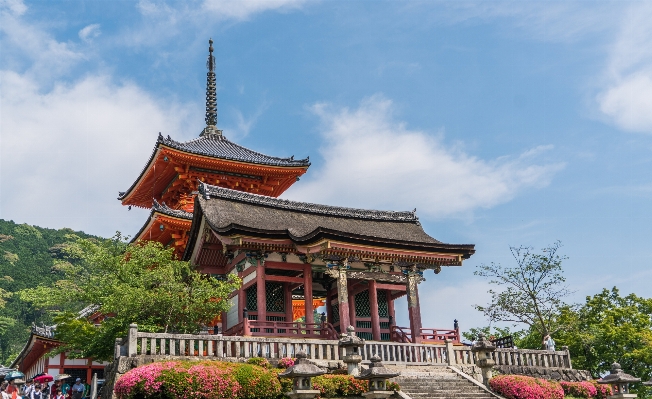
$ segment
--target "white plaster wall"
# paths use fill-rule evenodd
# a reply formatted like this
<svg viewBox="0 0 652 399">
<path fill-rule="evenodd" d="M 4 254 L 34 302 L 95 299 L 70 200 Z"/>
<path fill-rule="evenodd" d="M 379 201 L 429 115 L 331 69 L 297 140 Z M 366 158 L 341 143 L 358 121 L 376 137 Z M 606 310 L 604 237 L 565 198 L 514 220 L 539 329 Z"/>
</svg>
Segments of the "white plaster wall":
<svg viewBox="0 0 652 399">
<path fill-rule="evenodd" d="M 243 278 L 243 285 L 255 279 L 256 277 L 257 271 L 255 271 L 253 272 L 247 276 Z"/>
<path fill-rule="evenodd" d="M 59 354 L 56 355 L 49 358 L 49 365 L 60 365 L 61 355 Z"/>
<path fill-rule="evenodd" d="M 238 323 L 238 312 L 239 294 L 236 294 L 231 300 L 231 306 L 228 311 L 227 314 L 227 329 L 228 329 L 232 327 Z"/>
</svg>

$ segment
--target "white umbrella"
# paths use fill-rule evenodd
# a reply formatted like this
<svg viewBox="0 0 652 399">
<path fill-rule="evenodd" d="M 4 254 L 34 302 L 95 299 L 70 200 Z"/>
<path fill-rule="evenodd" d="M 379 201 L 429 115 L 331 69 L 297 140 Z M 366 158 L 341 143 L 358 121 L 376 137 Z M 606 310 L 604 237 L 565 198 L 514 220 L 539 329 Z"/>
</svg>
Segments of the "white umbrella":
<svg viewBox="0 0 652 399">
<path fill-rule="evenodd" d="M 57 381 L 65 379 L 72 377 L 71 376 L 67 374 L 60 374 L 54 379 Z"/>
</svg>

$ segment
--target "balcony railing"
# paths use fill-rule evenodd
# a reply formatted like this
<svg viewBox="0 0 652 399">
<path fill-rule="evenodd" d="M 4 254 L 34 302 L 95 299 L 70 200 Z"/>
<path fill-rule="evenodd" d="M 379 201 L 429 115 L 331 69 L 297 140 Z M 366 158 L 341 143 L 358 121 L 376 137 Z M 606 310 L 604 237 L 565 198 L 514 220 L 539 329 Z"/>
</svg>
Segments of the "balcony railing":
<svg viewBox="0 0 652 399">
<path fill-rule="evenodd" d="M 460 343 L 460 335 L 458 329 L 443 329 L 421 328 L 419 337 L 421 343 L 436 344 L 444 344 L 446 340 L 450 340 L 454 343 Z M 409 328 L 396 326 L 392 326 L 391 329 L 390 338 L 392 342 L 411 343 L 415 343 L 415 342 L 412 332 Z"/>
</svg>

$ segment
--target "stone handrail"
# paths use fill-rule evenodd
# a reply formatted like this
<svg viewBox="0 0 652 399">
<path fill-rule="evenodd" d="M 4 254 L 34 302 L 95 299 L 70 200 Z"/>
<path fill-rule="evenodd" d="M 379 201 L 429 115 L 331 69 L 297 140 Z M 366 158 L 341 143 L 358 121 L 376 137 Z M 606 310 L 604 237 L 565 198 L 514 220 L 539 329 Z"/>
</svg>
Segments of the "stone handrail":
<svg viewBox="0 0 652 399">
<path fill-rule="evenodd" d="M 340 352 L 337 340 L 329 340 L 315 339 L 227 336 L 203 334 L 196 335 L 190 334 L 172 334 L 139 332 L 137 326 L 131 324 L 126 344 L 126 351 L 120 347 L 116 347 L 116 354 L 125 352 L 126 356 L 149 355 L 215 357 L 221 358 L 228 357 L 237 357 L 246 358 L 257 357 L 272 358 L 295 357 L 296 353 L 301 350 L 306 352 L 310 360 L 331 360 L 336 361 L 340 359 Z M 115 345 L 123 345 L 118 340 Z"/>
<path fill-rule="evenodd" d="M 527 349 L 501 348 L 496 349 L 491 355 L 497 366 L 506 365 L 529 366 L 547 368 L 572 368 L 571 358 L 567 347 L 563 347 L 562 351 L 533 350 Z M 472 353 L 470 347 L 462 346 L 457 346 L 453 348 L 454 357 L 453 364 L 474 365 L 476 360 L 474 353 Z"/>
<path fill-rule="evenodd" d="M 375 355 L 379 356 L 383 362 L 390 363 L 400 363 L 442 365 L 448 364 L 447 347 L 440 345 L 418 344 L 396 342 L 374 341 L 366 341 L 364 345 L 361 349 L 361 354 L 363 362 L 370 361 L 371 357 Z"/>
<path fill-rule="evenodd" d="M 243 336 L 230 336 L 203 334 L 172 334 L 139 332 L 136 324 L 131 324 L 127 339 L 116 339 L 115 357 L 145 355 L 207 357 L 228 358 L 232 357 L 243 358 L 261 357 L 272 358 L 294 357 L 298 351 L 304 350 L 310 360 L 340 361 L 343 357 L 337 340 L 302 338 Z M 366 341 L 361 350 L 362 361 L 368 363 L 373 355 L 379 356 L 383 362 L 390 363 L 441 365 L 476 365 L 476 357 L 468 346 L 453 345 L 453 340 L 446 340 L 445 345 L 424 344 L 378 341 Z M 570 355 L 566 347 L 561 351 L 553 351 L 498 348 L 491 354 L 497 366 L 504 365 L 531 366 L 546 368 L 572 368 Z"/>
</svg>

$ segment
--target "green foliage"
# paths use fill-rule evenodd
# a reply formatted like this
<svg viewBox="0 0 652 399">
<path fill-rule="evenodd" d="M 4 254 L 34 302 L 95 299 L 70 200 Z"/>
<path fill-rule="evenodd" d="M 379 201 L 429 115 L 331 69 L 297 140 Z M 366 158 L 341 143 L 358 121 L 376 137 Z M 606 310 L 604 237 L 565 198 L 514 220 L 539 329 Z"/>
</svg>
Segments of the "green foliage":
<svg viewBox="0 0 652 399">
<path fill-rule="evenodd" d="M 539 333 L 540 337 L 553 333 L 562 328 L 555 316 L 564 305 L 563 299 L 571 293 L 566 287 L 561 264 L 567 257 L 556 254 L 562 243 L 558 241 L 548 247 L 543 249 L 541 254 L 534 253 L 532 247 L 509 247 L 516 262 L 516 267 L 506 267 L 499 264 L 480 265 L 474 274 L 490 279 L 489 283 L 502 287 L 502 291 L 489 290 L 492 298 L 490 303 L 486 306 L 475 305 L 475 308 L 485 314 L 491 322 L 506 322 L 523 323 Z"/>
<path fill-rule="evenodd" d="M 313 389 L 320 390 L 320 397 L 360 396 L 368 390 L 368 384 L 366 381 L 356 380 L 353 376 L 347 375 L 338 375 L 328 374 L 312 378 Z"/>
<path fill-rule="evenodd" d="M 238 364 L 232 374 L 241 387 L 240 397 L 244 399 L 273 399 L 281 396 L 281 384 L 278 379 L 276 373 L 271 372 L 265 368 L 249 364 Z"/>
<path fill-rule="evenodd" d="M 68 229 L 55 230 L 25 225 L 19 225 L 13 222 L 0 219 L 0 303 L 5 304 L 4 308 L 0 305 L 0 317 L 4 322 L 0 321 L 0 364 L 9 364 L 22 348 L 29 334 L 29 327 L 32 323 L 41 324 L 51 324 L 52 320 L 49 315 L 27 303 L 17 296 L 11 294 L 22 289 L 51 284 L 59 278 L 60 273 L 54 269 L 54 259 L 51 255 L 50 249 L 55 246 L 62 245 L 68 241 L 71 234 L 87 238 L 91 236 Z"/>
<path fill-rule="evenodd" d="M 524 331 L 511 331 L 510 327 L 504 327 L 504 328 L 493 326 L 485 326 L 487 327 L 470 328 L 468 332 L 463 332 L 462 335 L 466 340 L 472 341 L 476 340 L 481 333 L 486 337 L 490 339 L 506 337 L 511 335 L 515 342 L 527 333 Z"/>
<path fill-rule="evenodd" d="M 20 298 L 38 308 L 49 310 L 57 323 L 57 338 L 66 343 L 58 351 L 70 351 L 79 357 L 90 357 L 103 360 L 111 358 L 115 338 L 126 335 L 130 323 L 137 323 L 139 330 L 153 332 L 195 333 L 229 307 L 227 296 L 241 284 L 237 277 L 223 282 L 199 273 L 191 267 L 189 263 L 176 260 L 171 249 L 166 249 L 158 242 L 127 244 L 118 233 L 113 239 L 101 241 L 95 239 L 79 238 L 65 246 L 56 249 L 61 258 L 53 265 L 62 278 L 52 284 L 21 290 L 18 294 Z M 85 318 L 78 318 L 77 312 L 91 305 L 97 306 L 97 312 L 108 317 L 98 326 L 94 326 L 92 321 Z"/>
<path fill-rule="evenodd" d="M 247 363 L 262 367 L 262 368 L 269 369 L 271 366 L 270 362 L 267 359 L 259 357 L 255 357 L 247 360 Z"/>
<path fill-rule="evenodd" d="M 652 299 L 647 299 L 631 294 L 624 297 L 620 295 L 619 290 L 615 287 L 611 290 L 604 289 L 600 294 L 587 297 L 585 304 L 563 309 L 560 316 L 560 323 L 569 326 L 558 333 L 556 339 L 558 345 L 567 345 L 571 353 L 574 368 L 589 370 L 596 377 L 609 371 L 613 362 L 619 362 L 626 373 L 639 377 L 644 381 L 652 378 Z M 644 390 L 643 386 L 635 387 L 640 395 Z"/>
</svg>

